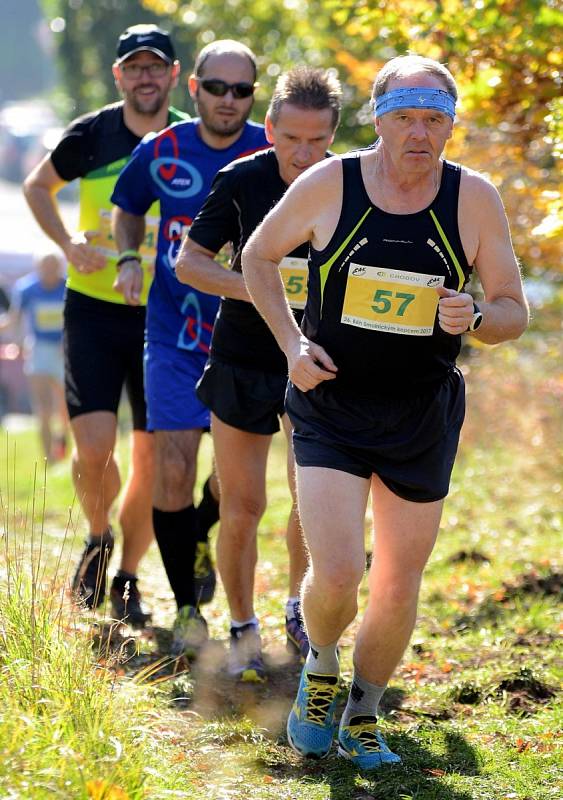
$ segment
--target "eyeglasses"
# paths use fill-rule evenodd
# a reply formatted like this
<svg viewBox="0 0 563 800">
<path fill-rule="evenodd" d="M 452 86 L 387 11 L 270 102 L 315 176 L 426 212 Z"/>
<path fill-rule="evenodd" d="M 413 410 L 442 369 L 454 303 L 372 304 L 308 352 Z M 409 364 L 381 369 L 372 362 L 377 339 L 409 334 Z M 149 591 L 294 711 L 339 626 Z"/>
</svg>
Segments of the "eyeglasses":
<svg viewBox="0 0 563 800">
<path fill-rule="evenodd" d="M 231 90 L 234 99 L 242 99 L 247 98 L 253 95 L 255 89 L 258 84 L 254 84 L 246 82 L 239 82 L 230 84 L 220 79 L 207 79 L 197 78 L 203 89 L 210 94 L 217 97 L 224 97 Z"/>
<path fill-rule="evenodd" d="M 141 77 L 142 73 L 146 71 L 150 77 L 156 78 L 163 77 L 169 68 L 169 65 L 162 61 L 154 62 L 147 65 L 143 65 L 134 63 L 121 66 L 121 71 L 125 76 L 126 78 L 137 79 Z"/>
</svg>

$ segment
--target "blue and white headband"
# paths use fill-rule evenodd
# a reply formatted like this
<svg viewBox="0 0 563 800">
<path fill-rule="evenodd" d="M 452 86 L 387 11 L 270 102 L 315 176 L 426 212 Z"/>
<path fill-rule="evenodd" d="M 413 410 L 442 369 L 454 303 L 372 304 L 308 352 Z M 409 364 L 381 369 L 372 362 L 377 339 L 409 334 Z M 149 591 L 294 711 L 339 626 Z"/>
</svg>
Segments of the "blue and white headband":
<svg viewBox="0 0 563 800">
<path fill-rule="evenodd" d="M 455 98 L 445 90 L 425 87 L 412 87 L 395 89 L 375 98 L 375 116 L 380 117 L 389 112 L 405 108 L 430 108 L 441 112 L 455 120 Z"/>
</svg>

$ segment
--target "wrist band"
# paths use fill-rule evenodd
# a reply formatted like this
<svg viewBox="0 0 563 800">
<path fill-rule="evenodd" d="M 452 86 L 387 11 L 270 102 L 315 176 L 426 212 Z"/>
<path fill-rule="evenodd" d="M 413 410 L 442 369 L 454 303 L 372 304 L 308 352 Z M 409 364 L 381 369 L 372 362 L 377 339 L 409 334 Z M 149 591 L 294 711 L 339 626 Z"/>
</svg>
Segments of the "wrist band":
<svg viewBox="0 0 563 800">
<path fill-rule="evenodd" d="M 142 258 L 141 254 L 137 250 L 129 249 L 124 251 L 119 254 L 116 266 L 118 267 L 126 261 L 131 260 L 136 260 L 141 262 Z"/>
</svg>

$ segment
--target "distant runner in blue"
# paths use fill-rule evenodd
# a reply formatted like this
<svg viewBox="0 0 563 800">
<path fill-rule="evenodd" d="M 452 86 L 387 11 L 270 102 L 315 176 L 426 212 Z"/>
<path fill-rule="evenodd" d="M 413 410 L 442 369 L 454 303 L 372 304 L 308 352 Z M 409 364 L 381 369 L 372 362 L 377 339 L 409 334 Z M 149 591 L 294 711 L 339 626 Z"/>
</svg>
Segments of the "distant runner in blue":
<svg viewBox="0 0 563 800">
<path fill-rule="evenodd" d="M 62 256 L 54 252 L 48 252 L 38 257 L 36 270 L 18 280 L 14 287 L 10 311 L 0 319 L 0 328 L 10 325 L 15 329 L 17 339 L 24 342 L 25 371 L 28 380 L 33 411 L 39 423 L 39 432 L 43 451 L 48 463 L 53 463 L 65 455 L 68 420 L 64 396 L 64 365 L 62 339 L 63 331 L 63 311 L 65 288 L 65 277 Z M 59 431 L 55 433 L 53 423 L 56 418 Z"/>
<path fill-rule="evenodd" d="M 153 500 L 153 521 L 155 534 L 178 609 L 171 652 L 191 657 L 207 638 L 207 626 L 197 607 L 213 598 L 215 577 L 206 534 L 218 517 L 218 488 L 214 476 L 205 483 L 203 501 L 196 510 L 193 500 L 199 442 L 203 431 L 209 427 L 209 411 L 195 395 L 195 386 L 205 367 L 219 298 L 180 283 L 173 274 L 180 244 L 208 193 L 216 172 L 234 159 L 268 146 L 263 126 L 247 121 L 251 110 L 256 79 L 256 58 L 246 46 L 231 40 L 220 40 L 205 47 L 198 56 L 188 87 L 201 118 L 171 126 L 143 140 L 120 175 L 111 200 L 115 205 L 113 227 L 120 254 L 116 286 L 131 306 L 139 302 L 143 278 L 138 251 L 145 232 L 145 215 L 155 199 L 160 202 L 161 221 L 158 236 L 155 276 L 148 297 L 145 368 L 145 388 L 148 410 L 148 429 L 155 432 L 156 472 Z"/>
</svg>

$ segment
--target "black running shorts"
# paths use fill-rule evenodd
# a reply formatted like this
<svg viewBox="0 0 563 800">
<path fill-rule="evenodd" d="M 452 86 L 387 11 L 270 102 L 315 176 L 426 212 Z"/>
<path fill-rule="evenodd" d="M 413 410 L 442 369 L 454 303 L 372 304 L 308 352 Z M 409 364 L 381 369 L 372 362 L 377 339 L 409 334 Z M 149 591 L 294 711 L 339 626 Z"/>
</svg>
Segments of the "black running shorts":
<svg viewBox="0 0 563 800">
<path fill-rule="evenodd" d="M 463 377 L 458 369 L 453 369 L 440 385 L 421 388 L 415 395 L 411 390 L 408 397 L 378 398 L 356 397 L 327 382 L 322 383 L 313 390 L 304 393 L 289 383 L 286 400 L 286 409 L 294 427 L 293 439 L 296 462 L 300 467 L 313 466 L 340 470 L 368 479 L 375 473 L 391 491 L 400 497 L 415 502 L 430 502 L 444 498 L 447 494 L 465 411 L 465 389 Z"/>
<path fill-rule="evenodd" d="M 69 289 L 66 294 L 63 337 L 65 361 L 65 393 L 69 416 L 73 418 L 86 413 L 101 411 L 117 412 L 124 385 L 131 405 L 134 430 L 146 430 L 146 408 L 143 385 L 143 368 L 145 308 L 125 305 L 99 300 Z"/>
<path fill-rule="evenodd" d="M 280 430 L 279 419 L 284 413 L 284 397 L 287 384 L 287 375 L 256 370 L 230 365 L 211 358 L 207 363 L 202 377 L 198 383 L 196 392 L 199 399 L 223 422 L 232 427 L 251 433 L 271 435 Z"/>
</svg>

